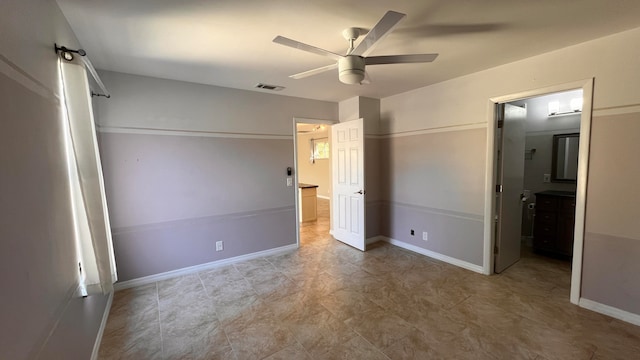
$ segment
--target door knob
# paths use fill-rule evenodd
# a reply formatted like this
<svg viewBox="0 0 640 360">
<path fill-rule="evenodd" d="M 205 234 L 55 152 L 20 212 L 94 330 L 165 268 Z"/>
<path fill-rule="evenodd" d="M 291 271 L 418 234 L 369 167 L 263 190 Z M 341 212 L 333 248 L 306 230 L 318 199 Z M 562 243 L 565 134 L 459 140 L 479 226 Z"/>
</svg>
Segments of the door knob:
<svg viewBox="0 0 640 360">
<path fill-rule="evenodd" d="M 354 193 L 355 194 L 359 194 L 364 195 L 366 192 L 364 190 L 360 190 Z"/>
</svg>

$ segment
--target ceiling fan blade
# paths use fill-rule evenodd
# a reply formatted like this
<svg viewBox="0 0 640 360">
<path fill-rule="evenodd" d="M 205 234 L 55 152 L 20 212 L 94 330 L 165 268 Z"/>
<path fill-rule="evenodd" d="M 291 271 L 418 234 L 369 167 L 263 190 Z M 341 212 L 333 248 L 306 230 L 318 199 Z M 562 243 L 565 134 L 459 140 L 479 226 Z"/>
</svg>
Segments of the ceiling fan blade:
<svg viewBox="0 0 640 360">
<path fill-rule="evenodd" d="M 338 67 L 338 66 L 339 65 L 336 63 L 322 67 L 310 70 L 296 74 L 289 76 L 290 78 L 297 79 L 305 78 L 313 75 L 317 74 L 334 69 Z"/>
<path fill-rule="evenodd" d="M 431 62 L 435 60 L 438 56 L 438 54 L 415 54 L 411 55 L 397 55 L 381 56 L 365 57 L 365 65 L 391 64 L 402 63 L 422 63 Z"/>
<path fill-rule="evenodd" d="M 282 36 L 278 36 L 272 40 L 275 43 L 294 48 L 312 53 L 323 56 L 329 57 L 337 61 L 343 57 L 338 54 L 319 48 L 306 44 Z"/>
<path fill-rule="evenodd" d="M 372 29 L 368 32 L 366 36 L 350 54 L 353 55 L 365 56 L 372 51 L 377 42 L 381 40 L 392 31 L 395 26 L 407 15 L 393 11 L 388 11 Z"/>
</svg>

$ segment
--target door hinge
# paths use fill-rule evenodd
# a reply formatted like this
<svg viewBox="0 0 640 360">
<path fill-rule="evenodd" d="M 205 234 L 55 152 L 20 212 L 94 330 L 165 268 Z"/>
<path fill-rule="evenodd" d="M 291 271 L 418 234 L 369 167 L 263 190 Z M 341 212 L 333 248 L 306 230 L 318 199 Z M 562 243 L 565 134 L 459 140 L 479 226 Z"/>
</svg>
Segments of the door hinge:
<svg viewBox="0 0 640 360">
<path fill-rule="evenodd" d="M 497 124 L 499 126 L 496 126 L 500 129 L 504 127 L 504 120 L 499 120 Z"/>
<path fill-rule="evenodd" d="M 494 246 L 494 255 L 500 254 L 499 253 L 499 248 L 498 246 Z"/>
<path fill-rule="evenodd" d="M 496 192 L 498 193 L 502 193 L 503 191 L 503 185 L 501 184 L 497 184 L 496 187 Z"/>
</svg>

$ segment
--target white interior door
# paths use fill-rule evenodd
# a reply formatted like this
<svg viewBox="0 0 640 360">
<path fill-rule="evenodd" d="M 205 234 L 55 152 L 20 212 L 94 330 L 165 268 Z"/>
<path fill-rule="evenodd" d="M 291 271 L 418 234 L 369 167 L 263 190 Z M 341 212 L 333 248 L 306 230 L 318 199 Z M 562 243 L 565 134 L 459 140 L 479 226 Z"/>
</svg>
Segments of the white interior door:
<svg viewBox="0 0 640 360">
<path fill-rule="evenodd" d="M 500 273 L 520 259 L 522 208 L 523 204 L 524 168 L 526 108 L 505 104 L 501 132 L 501 144 L 498 148 L 498 171 L 497 182 L 499 191 L 497 192 L 496 211 L 498 218 L 496 234 L 495 272 Z"/>
<path fill-rule="evenodd" d="M 331 129 L 332 133 L 331 153 L 332 165 L 332 209 L 331 213 L 333 226 L 333 235 L 336 239 L 365 252 L 365 189 L 364 166 L 364 144 L 363 119 L 362 119 L 332 125 Z"/>
</svg>

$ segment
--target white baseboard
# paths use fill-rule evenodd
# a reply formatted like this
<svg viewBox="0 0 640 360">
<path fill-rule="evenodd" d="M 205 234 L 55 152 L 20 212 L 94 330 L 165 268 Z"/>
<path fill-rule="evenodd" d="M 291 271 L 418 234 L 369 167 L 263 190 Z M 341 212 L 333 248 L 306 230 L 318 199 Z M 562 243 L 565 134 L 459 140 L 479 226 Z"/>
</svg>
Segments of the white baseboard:
<svg viewBox="0 0 640 360">
<path fill-rule="evenodd" d="M 578 305 L 583 308 L 597 312 L 620 320 L 639 326 L 640 326 L 640 315 L 628 312 L 608 305 L 603 304 L 584 298 L 580 298 Z"/>
<path fill-rule="evenodd" d="M 111 307 L 113 302 L 114 292 L 111 292 L 107 301 L 107 304 L 104 311 L 102 319 L 96 339 L 94 345 L 91 357 L 91 360 L 98 360 L 99 350 L 106 326 Z"/>
<path fill-rule="evenodd" d="M 484 274 L 484 270 L 482 266 L 477 265 L 445 255 L 422 248 L 402 241 L 382 236 L 380 236 L 380 240 L 385 241 L 393 245 L 418 253 L 462 268 L 479 273 Z"/>
<path fill-rule="evenodd" d="M 386 238 L 383 236 L 379 236 L 381 235 L 377 236 L 376 236 L 369 238 L 366 239 L 365 243 L 367 246 L 375 243 L 381 241 L 385 241 Z"/>
<path fill-rule="evenodd" d="M 238 256 L 184 268 L 161 273 L 125 281 L 114 284 L 114 288 L 116 291 L 148 284 L 177 277 L 195 273 L 251 259 L 278 254 L 284 252 L 294 250 L 298 248 L 298 244 L 293 244 L 271 249 L 257 252 Z"/>
</svg>

